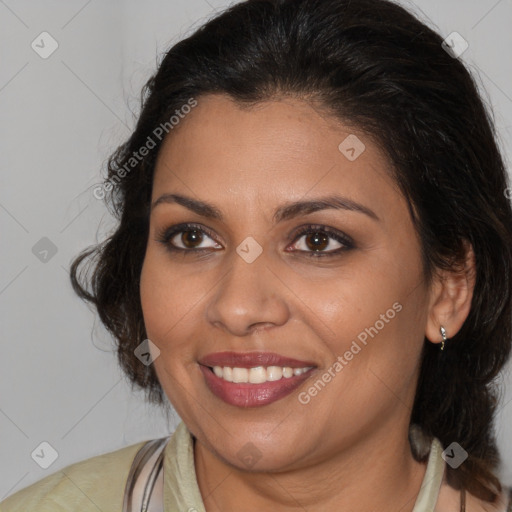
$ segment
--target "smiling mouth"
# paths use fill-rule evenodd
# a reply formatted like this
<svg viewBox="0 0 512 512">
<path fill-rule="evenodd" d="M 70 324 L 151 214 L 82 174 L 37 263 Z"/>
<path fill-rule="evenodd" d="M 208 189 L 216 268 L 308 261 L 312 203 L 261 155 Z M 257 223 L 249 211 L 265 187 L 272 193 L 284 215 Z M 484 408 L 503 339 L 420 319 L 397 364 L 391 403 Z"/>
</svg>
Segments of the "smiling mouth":
<svg viewBox="0 0 512 512">
<path fill-rule="evenodd" d="M 252 408 L 268 405 L 284 398 L 289 395 L 314 374 L 315 367 L 303 367 L 299 368 L 283 367 L 253 367 L 249 368 L 231 367 L 210 367 L 199 364 L 199 368 L 204 377 L 205 383 L 210 392 L 225 403 L 240 408 Z M 275 380 L 267 380 L 269 374 Z M 222 370 L 222 376 L 218 376 L 216 372 L 220 374 Z M 292 375 L 287 377 L 291 371 Z"/>
<path fill-rule="evenodd" d="M 289 379 L 295 376 L 301 375 L 311 370 L 314 366 L 309 366 L 294 368 L 287 366 L 282 367 L 280 366 L 257 366 L 249 368 L 224 366 L 214 366 L 209 368 L 217 377 L 227 382 L 238 383 L 242 383 L 259 384 L 267 382 L 274 382 Z"/>
<path fill-rule="evenodd" d="M 227 351 L 208 354 L 198 360 L 198 366 L 204 377 L 205 384 L 214 397 L 221 399 L 225 403 L 241 408 L 258 407 L 270 404 L 289 395 L 314 373 L 317 367 L 312 361 L 301 360 L 275 353 L 258 351 L 248 352 L 240 352 Z"/>
</svg>

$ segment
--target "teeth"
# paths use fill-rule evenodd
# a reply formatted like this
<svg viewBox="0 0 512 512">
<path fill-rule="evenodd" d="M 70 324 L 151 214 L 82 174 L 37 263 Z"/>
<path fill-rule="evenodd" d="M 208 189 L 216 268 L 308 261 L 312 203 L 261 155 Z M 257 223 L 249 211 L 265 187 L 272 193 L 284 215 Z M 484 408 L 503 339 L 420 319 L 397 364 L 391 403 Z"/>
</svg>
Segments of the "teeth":
<svg viewBox="0 0 512 512">
<path fill-rule="evenodd" d="M 269 381 L 276 381 L 285 378 L 290 378 L 294 376 L 301 375 L 313 367 L 298 368 L 271 366 L 265 368 L 261 366 L 250 368 L 226 367 L 214 366 L 213 371 L 216 376 L 229 382 L 242 383 L 250 383 L 254 384 L 263 383 Z"/>
<path fill-rule="evenodd" d="M 291 378 L 293 375 L 293 369 L 289 367 L 284 367 L 283 370 L 283 377 L 287 378 Z"/>
<path fill-rule="evenodd" d="M 267 381 L 267 372 L 265 368 L 263 367 L 258 367 L 254 368 L 251 368 L 249 371 L 248 381 L 251 383 L 262 383 Z"/>
<path fill-rule="evenodd" d="M 271 366 L 266 369 L 267 376 L 267 380 L 270 381 L 274 381 L 279 380 L 282 378 L 283 374 L 283 368 L 275 366 Z"/>
<path fill-rule="evenodd" d="M 232 368 L 228 367 L 223 368 L 223 369 L 220 367 L 215 367 L 221 370 L 221 375 L 217 375 L 220 377 L 229 382 L 233 382 L 233 372 Z"/>
<path fill-rule="evenodd" d="M 232 372 L 232 376 L 234 384 L 235 383 L 247 383 L 249 379 L 249 373 L 248 369 L 244 368 L 238 368 L 234 367 Z"/>
</svg>

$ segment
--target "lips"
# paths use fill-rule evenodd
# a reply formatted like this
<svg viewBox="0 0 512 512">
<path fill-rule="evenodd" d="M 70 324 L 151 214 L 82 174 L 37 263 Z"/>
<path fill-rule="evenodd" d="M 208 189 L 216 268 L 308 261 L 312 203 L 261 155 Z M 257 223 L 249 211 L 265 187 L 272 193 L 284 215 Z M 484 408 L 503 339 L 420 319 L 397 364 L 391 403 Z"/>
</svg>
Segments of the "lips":
<svg viewBox="0 0 512 512">
<path fill-rule="evenodd" d="M 226 403 L 242 408 L 257 407 L 267 405 L 283 398 L 290 394 L 312 375 L 317 365 L 311 362 L 282 356 L 278 354 L 265 352 L 237 353 L 233 352 L 221 352 L 207 355 L 199 361 L 199 368 L 203 375 L 207 386 L 212 393 Z M 251 368 L 272 366 L 276 367 L 301 368 L 310 368 L 305 372 L 275 381 L 269 381 L 260 383 L 230 382 L 216 375 L 213 371 L 213 367 Z"/>
</svg>

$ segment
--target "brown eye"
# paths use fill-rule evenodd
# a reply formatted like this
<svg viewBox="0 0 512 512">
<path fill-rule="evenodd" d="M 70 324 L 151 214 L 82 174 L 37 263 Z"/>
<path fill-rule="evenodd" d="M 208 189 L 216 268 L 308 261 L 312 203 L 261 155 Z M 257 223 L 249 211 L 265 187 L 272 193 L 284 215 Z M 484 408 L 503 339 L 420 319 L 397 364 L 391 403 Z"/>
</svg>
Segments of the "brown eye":
<svg viewBox="0 0 512 512">
<path fill-rule="evenodd" d="M 202 242 L 203 238 L 203 234 L 200 230 L 191 230 L 183 231 L 181 235 L 181 241 L 185 247 L 190 248 L 194 248 Z"/>
<path fill-rule="evenodd" d="M 325 233 L 319 232 L 314 232 L 306 235 L 305 238 L 306 246 L 310 249 L 314 251 L 321 251 L 325 249 L 329 244 L 329 237 Z"/>
<path fill-rule="evenodd" d="M 215 241 L 213 233 L 205 228 L 185 223 L 187 224 L 181 224 L 165 229 L 157 236 L 157 240 L 163 244 L 169 251 L 177 250 L 192 253 L 204 250 L 217 250 L 223 247 Z"/>
<path fill-rule="evenodd" d="M 340 233 L 334 232 L 327 228 L 313 227 L 307 227 L 295 235 L 295 249 L 305 254 L 317 256 L 330 255 L 336 254 L 343 250 L 351 248 L 353 245 L 350 239 Z"/>
</svg>

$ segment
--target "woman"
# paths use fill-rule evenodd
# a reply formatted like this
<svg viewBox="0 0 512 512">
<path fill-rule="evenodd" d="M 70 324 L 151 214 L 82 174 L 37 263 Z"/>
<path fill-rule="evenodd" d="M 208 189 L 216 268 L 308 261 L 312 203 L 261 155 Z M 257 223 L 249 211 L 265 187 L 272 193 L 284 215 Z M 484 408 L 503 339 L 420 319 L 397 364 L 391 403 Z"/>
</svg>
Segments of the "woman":
<svg viewBox="0 0 512 512">
<path fill-rule="evenodd" d="M 205 511 L 258 510 L 512 511 L 510 491 L 496 476 L 499 460 L 493 429 L 497 392 L 492 385 L 511 351 L 512 216 L 503 161 L 496 144 L 493 125 L 471 77 L 448 43 L 402 8 L 385 0 L 250 0 L 231 7 L 169 50 L 144 92 L 143 108 L 133 135 L 110 159 L 108 179 L 98 194 L 109 193 L 120 224 L 108 240 L 78 257 L 72 267 L 72 284 L 79 295 L 95 305 L 102 320 L 118 341 L 119 361 L 134 384 L 146 390 L 150 400 L 164 405 L 166 396 L 183 420 L 170 438 L 141 443 L 69 467 L 13 495 L 2 504 L 2 510 L 126 510 Z M 92 275 L 80 273 L 85 261 L 95 261 Z"/>
</svg>

